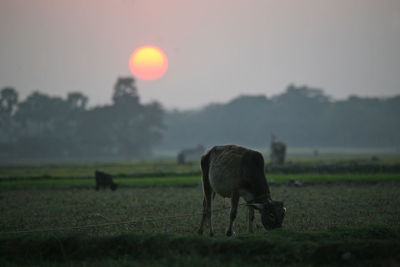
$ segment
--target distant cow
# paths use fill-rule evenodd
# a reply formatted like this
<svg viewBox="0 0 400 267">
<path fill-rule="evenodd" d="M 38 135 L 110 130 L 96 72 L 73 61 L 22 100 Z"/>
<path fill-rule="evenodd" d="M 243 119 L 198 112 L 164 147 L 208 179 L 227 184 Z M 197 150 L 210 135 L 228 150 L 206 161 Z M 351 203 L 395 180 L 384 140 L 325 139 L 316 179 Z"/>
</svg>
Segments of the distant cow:
<svg viewBox="0 0 400 267">
<path fill-rule="evenodd" d="M 237 209 L 240 197 L 243 197 L 247 203 L 248 209 L 248 226 L 249 232 L 253 232 L 254 208 L 260 212 L 263 226 L 267 229 L 271 229 L 281 227 L 286 211 L 281 201 L 272 201 L 264 170 L 264 160 L 262 155 L 258 152 L 242 147 L 234 145 L 226 145 L 222 146 L 215 146 L 201 157 L 202 180 L 204 197 L 203 200 L 203 213 L 199 230 L 199 234 L 203 234 L 203 225 L 207 219 L 211 236 L 213 235 L 213 231 L 211 223 L 211 201 L 216 193 L 225 198 L 231 198 L 230 222 L 226 233 L 227 237 L 232 235 L 232 226 L 237 214 Z"/>
<path fill-rule="evenodd" d="M 109 186 L 113 191 L 116 190 L 118 185 L 117 184 L 113 182 L 113 179 L 111 175 L 104 172 L 98 171 L 96 169 L 95 174 L 96 186 L 96 190 L 99 190 L 100 186 L 101 187 L 104 189 Z"/>
<path fill-rule="evenodd" d="M 193 148 L 185 149 L 178 153 L 177 158 L 178 165 L 179 164 L 184 164 L 188 161 L 199 160 L 203 153 L 204 153 L 205 149 L 202 145 L 198 145 L 197 147 Z"/>
</svg>

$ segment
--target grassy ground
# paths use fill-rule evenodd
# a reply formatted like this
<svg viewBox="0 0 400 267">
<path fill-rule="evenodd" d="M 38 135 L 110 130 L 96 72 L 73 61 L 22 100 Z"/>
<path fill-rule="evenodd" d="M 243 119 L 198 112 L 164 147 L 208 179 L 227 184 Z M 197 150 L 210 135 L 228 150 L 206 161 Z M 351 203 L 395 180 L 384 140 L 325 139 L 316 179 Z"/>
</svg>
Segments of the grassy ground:
<svg viewBox="0 0 400 267">
<path fill-rule="evenodd" d="M 190 162 L 187 164 L 179 165 L 173 160 L 161 160 L 159 161 L 141 161 L 119 162 L 93 162 L 71 163 L 0 163 L 0 180 L 6 178 L 30 178 L 35 177 L 46 178 L 82 178 L 93 177 L 95 170 L 100 170 L 121 177 L 155 176 L 158 174 L 176 174 L 180 175 L 195 174 L 200 174 L 199 162 Z M 287 161 L 293 164 L 315 164 L 353 162 L 389 165 L 400 163 L 400 155 L 388 155 L 380 156 L 378 160 L 373 161 L 370 156 L 341 156 L 308 157 L 302 156 L 293 156 L 288 158 Z M 265 157 L 267 164 L 268 162 L 268 157 Z"/>
<path fill-rule="evenodd" d="M 0 232 L 41 229 L 49 229 L 64 227 L 81 226 L 96 224 L 127 222 L 134 222 L 130 224 L 113 225 L 104 227 L 75 230 L 95 235 L 116 235 L 126 233 L 150 233 L 154 234 L 165 233 L 190 234 L 195 233 L 199 223 L 202 204 L 202 192 L 200 187 L 183 188 L 177 187 L 168 187 L 164 188 L 128 188 L 115 191 L 99 191 L 84 189 L 60 190 L 12 190 L 0 192 Z M 319 185 L 299 187 L 275 186 L 271 188 L 273 199 L 284 200 L 288 211 L 283 227 L 295 231 L 323 231 L 339 226 L 353 227 L 364 225 L 397 226 L 400 221 L 400 188 L 398 183 L 385 183 L 369 185 Z M 217 196 L 212 207 L 219 211 L 214 214 L 214 227 L 217 235 L 223 235 L 227 225 L 230 203 Z M 246 214 L 246 206 L 240 206 L 238 216 L 234 230 L 238 234 L 247 233 Z M 257 213 L 256 222 L 256 232 L 264 233 L 260 220 Z M 154 218 L 158 220 L 153 221 L 147 221 Z"/>
<path fill-rule="evenodd" d="M 309 174 L 268 174 L 267 179 L 270 184 L 285 184 L 292 179 L 297 180 L 306 184 L 315 183 L 335 183 L 356 182 L 360 183 L 371 182 L 385 182 L 400 181 L 400 174 L 394 173 L 390 173 L 344 174 L 320 174 L 313 173 Z M 95 184 L 94 178 L 67 178 L 30 177 L 26 178 L 6 178 L 0 179 L 0 190 L 21 189 L 37 188 L 46 189 L 90 188 L 94 188 Z M 201 185 L 201 177 L 199 173 L 192 175 L 173 175 L 150 177 L 118 177 L 113 180 L 119 184 L 120 188 L 157 187 L 193 187 Z"/>
<path fill-rule="evenodd" d="M 128 174 L 132 167 L 130 163 L 59 165 L 54 167 L 37 165 L 0 166 L 0 265 L 55 265 L 112 266 L 118 265 L 155 266 L 175 265 L 179 266 L 287 265 L 396 265 L 400 263 L 400 174 L 392 173 L 358 174 L 267 174 L 273 199 L 284 200 L 288 212 L 281 230 L 265 231 L 260 222 L 260 216 L 256 214 L 254 235 L 247 234 L 246 207 L 241 204 L 234 227 L 234 235 L 231 239 L 223 236 L 229 219 L 229 202 L 217 196 L 213 203 L 213 224 L 216 235 L 213 239 L 206 236 L 198 237 L 196 231 L 200 222 L 202 203 L 202 193 L 199 174 L 190 174 L 197 164 L 180 167 L 172 163 L 164 164 L 164 170 L 173 171 L 177 175 L 157 176 L 152 175 L 160 172 L 159 164 L 149 162 L 140 166 L 143 176 Z M 94 191 L 93 169 L 110 167 L 109 172 L 123 175 L 114 179 L 122 186 L 116 191 Z M 287 185 L 289 178 L 304 182 L 303 186 L 296 187 Z"/>
<path fill-rule="evenodd" d="M 334 229 L 326 232 L 300 233 L 287 230 L 274 230 L 262 235 L 245 235 L 235 238 L 209 238 L 185 235 L 146 235 L 132 234 L 113 237 L 92 237 L 84 235 L 66 235 L 26 236 L 11 238 L 0 238 L 0 263 L 4 266 L 11 264 L 19 265 L 44 265 L 115 266 L 249 266 L 301 265 L 314 266 L 326 265 L 373 266 L 396 266 L 400 260 L 400 228 L 389 229 L 384 227 L 359 227 L 348 229 Z"/>
<path fill-rule="evenodd" d="M 196 232 L 200 219 L 202 193 L 200 187 L 127 188 L 112 192 L 83 189 L 53 190 L 30 189 L 26 190 L 4 190 L 0 192 L 0 265 L 55 265 L 110 266 L 120 265 L 161 266 L 169 265 L 186 266 L 222 265 L 226 266 L 303 264 L 308 265 L 332 264 L 367 265 L 400 264 L 400 227 L 400 187 L 397 182 L 371 184 L 348 184 L 315 185 L 301 187 L 271 186 L 271 191 L 274 199 L 284 200 L 288 211 L 282 229 L 265 231 L 261 225 L 259 215 L 256 213 L 255 234 L 247 234 L 246 207 L 240 206 L 234 229 L 235 234 L 231 239 L 223 236 L 229 219 L 229 203 L 218 197 L 214 201 L 213 225 L 216 235 L 213 239 L 206 236 L 198 237 Z M 15 231 L 45 230 L 31 233 L 15 233 Z"/>
<path fill-rule="evenodd" d="M 124 176 L 151 175 L 169 173 L 179 174 L 192 173 L 199 173 L 200 171 L 199 162 L 193 162 L 183 165 L 178 165 L 175 161 L 167 160 L 161 161 L 143 161 L 121 162 L 101 162 L 63 163 L 0 163 L 0 179 L 5 178 L 28 178 L 32 177 L 51 178 L 76 178 L 93 177 L 95 170 L 100 170 L 118 176 Z"/>
</svg>

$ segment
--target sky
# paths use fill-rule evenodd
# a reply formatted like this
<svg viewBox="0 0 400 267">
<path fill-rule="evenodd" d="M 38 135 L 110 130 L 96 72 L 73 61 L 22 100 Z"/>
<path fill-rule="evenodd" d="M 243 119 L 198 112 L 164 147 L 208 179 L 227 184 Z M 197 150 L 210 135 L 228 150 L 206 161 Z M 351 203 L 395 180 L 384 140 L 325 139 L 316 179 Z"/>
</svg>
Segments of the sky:
<svg viewBox="0 0 400 267">
<path fill-rule="evenodd" d="M 400 94 L 400 0 L 219 0 L 135 0 L 0 0 L 0 88 L 11 86 L 17 89 L 22 100 L 36 90 L 55 96 L 65 97 L 68 92 L 80 91 L 89 97 L 89 106 L 110 104 L 113 88 L 118 77 L 131 76 L 128 61 L 132 52 L 138 47 L 144 45 L 154 45 L 160 47 L 168 57 L 168 70 L 162 78 L 154 81 L 135 80 L 142 102 L 157 101 L 167 108 L 189 109 L 201 107 L 212 102 L 225 102 L 243 94 L 274 96 L 283 92 L 289 84 L 304 85 L 323 89 L 325 93 L 336 99 L 346 98 L 350 95 L 371 96 L 389 96 Z"/>
</svg>

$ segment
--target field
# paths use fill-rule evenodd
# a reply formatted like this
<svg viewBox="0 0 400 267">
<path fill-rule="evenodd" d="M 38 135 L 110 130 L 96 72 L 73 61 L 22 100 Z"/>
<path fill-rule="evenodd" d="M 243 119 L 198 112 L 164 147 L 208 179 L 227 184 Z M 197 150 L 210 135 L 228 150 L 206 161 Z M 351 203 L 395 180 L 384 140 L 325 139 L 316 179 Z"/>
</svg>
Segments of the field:
<svg viewBox="0 0 400 267">
<path fill-rule="evenodd" d="M 196 232 L 201 217 L 202 199 L 201 180 L 197 163 L 181 166 L 167 162 L 65 164 L 9 164 L 0 166 L 0 265 L 62 265 L 69 264 L 86 266 L 137 265 L 193 265 L 197 266 L 210 265 L 279 265 L 360 264 L 396 265 L 400 263 L 400 174 L 391 172 L 357 173 L 277 173 L 267 174 L 273 199 L 284 200 L 288 212 L 281 230 L 264 231 L 257 213 L 254 234 L 247 234 L 246 208 L 242 201 L 234 227 L 235 235 L 231 238 L 223 237 L 229 218 L 229 201 L 216 196 L 213 205 L 213 225 L 216 236 L 212 238 L 207 236 L 199 237 Z M 95 169 L 105 170 L 116 175 L 120 188 L 116 191 L 107 190 L 94 191 L 93 173 Z M 300 186 L 291 185 L 290 179 L 301 182 Z"/>
</svg>

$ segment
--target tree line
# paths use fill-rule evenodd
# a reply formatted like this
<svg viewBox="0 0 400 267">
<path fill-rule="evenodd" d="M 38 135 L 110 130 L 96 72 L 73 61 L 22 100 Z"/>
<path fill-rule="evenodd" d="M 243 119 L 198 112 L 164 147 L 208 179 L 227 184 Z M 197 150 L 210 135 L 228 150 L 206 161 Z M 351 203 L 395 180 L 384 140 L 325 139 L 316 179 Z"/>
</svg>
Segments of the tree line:
<svg viewBox="0 0 400 267">
<path fill-rule="evenodd" d="M 37 91 L 28 96 L 24 101 L 19 102 L 18 93 L 13 87 L 3 88 L 0 92 L 0 158 L 80 158 L 131 158 L 147 156 L 151 153 L 151 147 L 161 141 L 162 133 L 164 128 L 163 119 L 164 112 L 159 102 L 153 102 L 149 104 L 141 104 L 134 79 L 130 77 L 118 79 L 114 87 L 111 105 L 98 106 L 87 108 L 88 97 L 79 92 L 72 92 L 64 99 L 60 97 L 53 97 Z"/>
<path fill-rule="evenodd" d="M 222 104 L 210 104 L 199 110 L 175 110 L 167 111 L 157 102 L 141 104 L 134 78 L 126 77 L 117 79 L 112 98 L 112 104 L 88 108 L 88 97 L 79 92 L 69 93 L 65 99 L 44 94 L 38 91 L 31 94 L 23 101 L 19 101 L 18 92 L 12 87 L 3 88 L 0 92 L 0 158 L 80 158 L 127 159 L 148 157 L 155 150 L 164 150 L 177 151 L 202 145 L 207 148 L 217 144 L 225 144 L 229 143 L 255 147 L 268 147 L 272 133 L 291 147 L 394 147 L 400 150 L 400 96 L 385 98 L 352 96 L 344 100 L 333 100 L 321 90 L 304 86 L 289 85 L 285 92 L 273 97 L 244 95 Z"/>
<path fill-rule="evenodd" d="M 245 145 L 255 147 L 268 147 L 272 133 L 291 147 L 383 147 L 397 148 L 400 152 L 400 95 L 388 98 L 351 96 L 344 100 L 335 100 L 328 96 L 320 89 L 290 85 L 285 92 L 270 98 L 263 95 L 257 96 L 240 96 L 225 104 L 211 104 L 200 110 L 182 111 L 177 110 L 167 113 L 165 121 L 168 126 L 161 149 L 193 147 L 199 144 L 209 147 L 215 144 L 225 144 L 229 143 Z"/>
</svg>

